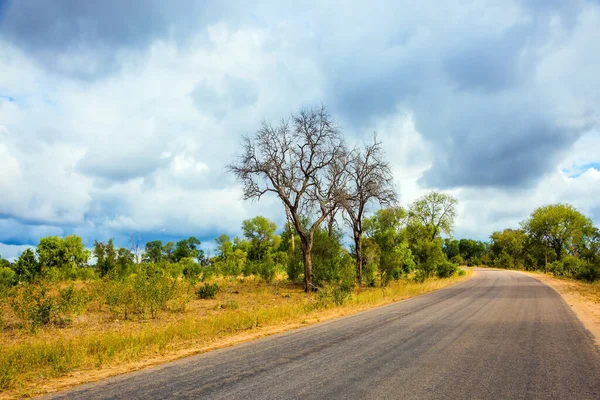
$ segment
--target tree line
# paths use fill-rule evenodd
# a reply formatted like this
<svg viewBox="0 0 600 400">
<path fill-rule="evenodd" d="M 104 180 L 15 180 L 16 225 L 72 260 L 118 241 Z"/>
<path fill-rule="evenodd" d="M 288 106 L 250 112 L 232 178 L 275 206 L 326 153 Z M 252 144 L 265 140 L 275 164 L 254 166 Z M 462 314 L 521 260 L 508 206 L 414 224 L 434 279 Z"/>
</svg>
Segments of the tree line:
<svg viewBox="0 0 600 400">
<path fill-rule="evenodd" d="M 274 222 L 261 215 L 241 222 L 242 236 L 232 238 L 224 233 L 215 239 L 215 255 L 207 256 L 201 246 L 200 240 L 193 236 L 176 242 L 148 241 L 139 256 L 134 248 L 117 247 L 112 239 L 105 242 L 95 242 L 92 250 L 86 249 L 81 237 L 74 235 L 63 237 L 52 236 L 41 238 L 36 248 L 26 249 L 13 263 L 0 258 L 0 284 L 6 287 L 43 281 L 48 282 L 82 279 L 126 280 L 133 275 L 151 276 L 158 273 L 176 279 L 205 280 L 215 275 L 230 276 L 257 276 L 270 283 L 278 273 L 295 283 L 304 280 L 304 250 L 294 242 L 298 232 L 289 222 L 279 231 Z M 361 221 L 361 229 L 365 236 L 361 238 L 362 258 L 362 283 L 369 286 L 384 285 L 413 273 L 418 280 L 437 275 L 444 277 L 456 272 L 456 266 L 449 263 L 443 249 L 442 231 L 451 229 L 454 211 L 423 216 L 424 210 L 432 210 L 442 201 L 456 202 L 449 196 L 432 191 L 405 209 L 399 206 L 383 208 Z M 336 222 L 329 221 L 313 229 L 311 255 L 314 262 L 313 286 L 335 285 L 345 287 L 348 291 L 358 282 L 356 265 L 356 249 L 344 246 L 344 232 Z M 425 217 L 430 223 L 422 223 Z"/>
</svg>

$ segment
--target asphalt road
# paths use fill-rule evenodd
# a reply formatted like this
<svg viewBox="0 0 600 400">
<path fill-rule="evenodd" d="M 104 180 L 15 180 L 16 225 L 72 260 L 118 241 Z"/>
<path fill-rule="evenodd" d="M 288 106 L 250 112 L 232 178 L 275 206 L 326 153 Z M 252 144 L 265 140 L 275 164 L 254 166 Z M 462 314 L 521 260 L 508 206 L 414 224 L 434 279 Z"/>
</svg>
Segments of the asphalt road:
<svg viewBox="0 0 600 400">
<path fill-rule="evenodd" d="M 463 283 L 426 295 L 352 316 L 230 348 L 184 359 L 155 368 L 113 378 L 58 394 L 53 398 L 86 399 L 289 399 L 495 399 L 600 399 L 600 355 L 589 334 L 560 296 L 550 288 L 535 279 L 513 272 L 478 269 L 476 276 Z"/>
</svg>

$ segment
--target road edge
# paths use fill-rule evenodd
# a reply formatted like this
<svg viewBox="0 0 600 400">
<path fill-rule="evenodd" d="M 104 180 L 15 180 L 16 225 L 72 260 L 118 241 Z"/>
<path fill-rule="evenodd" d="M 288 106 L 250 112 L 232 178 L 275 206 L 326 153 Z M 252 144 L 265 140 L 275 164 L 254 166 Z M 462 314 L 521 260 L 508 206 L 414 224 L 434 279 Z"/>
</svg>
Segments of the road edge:
<svg viewBox="0 0 600 400">
<path fill-rule="evenodd" d="M 564 288 L 558 285 L 553 281 L 557 278 L 538 273 L 534 273 L 526 271 L 510 270 L 511 271 L 517 272 L 533 278 L 541 282 L 552 289 L 561 296 L 561 297 L 577 317 L 589 334 L 593 341 L 596 347 L 600 352 L 600 320 L 595 320 L 596 317 L 585 309 L 595 304 L 595 302 L 580 295 L 565 291 Z"/>
</svg>

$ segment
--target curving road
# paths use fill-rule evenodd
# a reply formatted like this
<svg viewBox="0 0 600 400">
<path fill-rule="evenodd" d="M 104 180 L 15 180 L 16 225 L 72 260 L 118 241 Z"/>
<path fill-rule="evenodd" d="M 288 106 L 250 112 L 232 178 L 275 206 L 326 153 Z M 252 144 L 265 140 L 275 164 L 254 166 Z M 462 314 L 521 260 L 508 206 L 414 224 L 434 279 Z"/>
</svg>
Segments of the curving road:
<svg viewBox="0 0 600 400">
<path fill-rule="evenodd" d="M 530 277 L 514 272 L 481 269 L 468 281 L 439 291 L 367 312 L 226 349 L 184 359 L 158 367 L 79 387 L 71 391 L 55 394 L 53 398 L 86 399 L 151 399 L 155 398 L 202 399 L 332 399 L 337 398 L 364 399 L 600 399 L 600 355 L 589 334 L 560 296 L 549 287 Z"/>
</svg>

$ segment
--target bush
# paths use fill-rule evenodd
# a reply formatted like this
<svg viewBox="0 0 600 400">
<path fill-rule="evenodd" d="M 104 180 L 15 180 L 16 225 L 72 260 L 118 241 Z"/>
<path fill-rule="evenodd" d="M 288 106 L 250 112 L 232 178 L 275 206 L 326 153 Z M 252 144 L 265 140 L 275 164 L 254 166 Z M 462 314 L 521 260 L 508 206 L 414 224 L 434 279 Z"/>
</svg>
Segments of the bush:
<svg viewBox="0 0 600 400">
<path fill-rule="evenodd" d="M 208 283 L 203 285 L 196 291 L 197 296 L 201 299 L 214 299 L 219 291 L 219 287 L 217 283 L 209 284 Z"/>
<path fill-rule="evenodd" d="M 101 290 L 104 302 L 113 314 L 120 316 L 124 319 L 129 319 L 134 316 L 144 318 L 148 316 L 156 318 L 160 312 L 168 309 L 168 302 L 176 298 L 177 294 L 177 282 L 167 276 L 163 276 L 150 269 L 151 275 L 138 274 L 132 275 L 122 282 L 109 280 L 105 280 Z"/>
<path fill-rule="evenodd" d="M 600 279 L 600 266 L 588 262 L 577 272 L 576 279 L 590 282 L 594 282 Z"/>
<path fill-rule="evenodd" d="M 32 332 L 36 332 L 42 326 L 52 324 L 63 324 L 65 320 L 65 316 L 57 300 L 56 296 L 51 296 L 47 287 L 40 285 L 27 285 L 18 288 L 10 300 L 10 305 L 16 316 L 21 319 L 27 328 Z"/>
<path fill-rule="evenodd" d="M 428 275 L 426 272 L 421 269 L 417 269 L 414 274 L 413 279 L 415 282 L 422 283 L 424 282 Z"/>
<path fill-rule="evenodd" d="M 333 303 L 334 305 L 339 306 L 343 305 L 347 300 L 351 298 L 351 288 L 346 285 L 326 285 L 318 291 L 317 298 L 317 305 L 320 307 L 326 307 Z"/>
<path fill-rule="evenodd" d="M 465 263 L 463 259 L 460 255 L 455 255 L 449 260 L 452 262 L 460 266 L 463 265 L 465 265 Z"/>
<path fill-rule="evenodd" d="M 72 316 L 81 314 L 89 303 L 91 299 L 91 297 L 88 291 L 84 289 L 75 289 L 74 285 L 72 284 L 67 287 L 59 290 L 59 293 L 57 299 L 57 305 L 60 311 L 65 315 Z"/>
<path fill-rule="evenodd" d="M 457 272 L 458 268 L 456 264 L 452 263 L 453 262 L 446 261 L 437 265 L 436 272 L 437 276 L 441 278 L 447 278 L 453 275 Z"/>
<path fill-rule="evenodd" d="M 266 259 L 261 262 L 257 263 L 256 269 L 258 274 L 265 282 L 270 283 L 274 279 L 275 275 L 275 264 L 270 254 Z"/>
<path fill-rule="evenodd" d="M 5 267 L 0 267 L 0 286 L 9 287 L 14 286 L 17 282 L 17 274 L 9 267 L 7 267 L 3 266 Z"/>
</svg>

